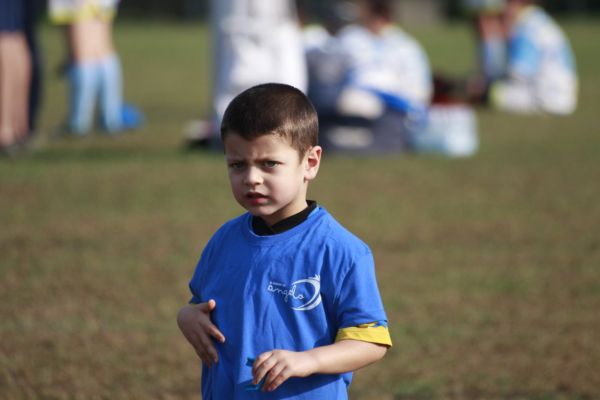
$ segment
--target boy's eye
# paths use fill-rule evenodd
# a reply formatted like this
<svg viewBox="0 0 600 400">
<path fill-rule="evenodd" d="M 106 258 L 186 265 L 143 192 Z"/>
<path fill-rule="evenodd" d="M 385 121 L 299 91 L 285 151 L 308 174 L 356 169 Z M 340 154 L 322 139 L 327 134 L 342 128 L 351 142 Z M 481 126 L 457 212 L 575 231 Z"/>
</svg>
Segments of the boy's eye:
<svg viewBox="0 0 600 400">
<path fill-rule="evenodd" d="M 280 164 L 279 162 L 270 160 L 268 160 L 263 163 L 264 167 L 269 168 L 273 168 Z"/>
<path fill-rule="evenodd" d="M 236 170 L 240 170 L 244 168 L 245 164 L 242 162 L 230 162 L 229 165 L 230 168 Z"/>
</svg>

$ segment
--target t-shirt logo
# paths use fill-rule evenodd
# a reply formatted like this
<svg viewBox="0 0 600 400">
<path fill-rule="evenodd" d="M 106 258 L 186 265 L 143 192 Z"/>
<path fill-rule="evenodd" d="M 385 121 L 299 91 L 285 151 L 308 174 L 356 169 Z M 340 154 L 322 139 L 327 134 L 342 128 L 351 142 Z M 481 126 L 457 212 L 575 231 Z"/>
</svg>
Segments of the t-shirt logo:
<svg viewBox="0 0 600 400">
<path fill-rule="evenodd" d="M 320 276 L 318 275 L 304 279 L 301 279 L 294 282 L 289 286 L 279 282 L 270 281 L 267 290 L 270 292 L 283 298 L 284 302 L 289 304 L 292 309 L 298 311 L 308 311 L 317 307 L 322 301 L 320 290 Z"/>
</svg>

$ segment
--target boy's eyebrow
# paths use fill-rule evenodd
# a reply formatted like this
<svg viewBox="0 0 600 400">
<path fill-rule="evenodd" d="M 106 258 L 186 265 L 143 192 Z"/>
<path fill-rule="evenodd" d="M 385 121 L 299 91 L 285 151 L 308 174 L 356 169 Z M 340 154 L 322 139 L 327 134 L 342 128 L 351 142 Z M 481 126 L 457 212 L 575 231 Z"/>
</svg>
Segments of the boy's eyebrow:
<svg viewBox="0 0 600 400">
<path fill-rule="evenodd" d="M 252 160 L 256 162 L 273 161 L 280 161 L 280 157 L 279 157 L 275 155 L 268 155 L 258 158 Z M 247 161 L 247 159 L 241 156 L 237 157 L 233 156 L 229 157 L 225 156 L 227 162 L 237 161 L 236 162 L 244 161 L 243 162 Z"/>
</svg>

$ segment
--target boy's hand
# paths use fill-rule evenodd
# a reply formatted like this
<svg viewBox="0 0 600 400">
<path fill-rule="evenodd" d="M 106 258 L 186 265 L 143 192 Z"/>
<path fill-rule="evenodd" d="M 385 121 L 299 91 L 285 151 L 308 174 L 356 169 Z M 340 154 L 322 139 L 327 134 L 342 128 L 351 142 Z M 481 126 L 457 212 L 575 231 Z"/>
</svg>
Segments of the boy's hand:
<svg viewBox="0 0 600 400">
<path fill-rule="evenodd" d="M 216 301 L 211 299 L 207 302 L 198 304 L 190 304 L 183 307 L 179 312 L 177 318 L 178 326 L 185 337 L 194 348 L 197 354 L 204 363 L 210 368 L 213 362 L 218 363 L 218 356 L 212 340 L 215 339 L 221 343 L 225 343 L 225 337 L 211 321 L 210 314 L 216 307 Z"/>
<path fill-rule="evenodd" d="M 316 366 L 316 360 L 309 354 L 305 352 L 296 352 L 284 350 L 273 350 L 261 354 L 256 360 L 253 366 L 253 384 L 256 385 L 264 378 L 263 391 L 273 391 L 290 377 L 305 377 L 314 373 Z"/>
<path fill-rule="evenodd" d="M 339 374 L 356 370 L 380 360 L 387 351 L 387 345 L 373 343 L 355 340 L 341 340 L 332 344 L 300 352 L 281 350 L 275 350 L 263 353 L 257 358 L 253 365 L 253 384 L 257 385 L 264 377 L 263 391 L 273 391 L 290 377 L 305 377 L 316 373 L 325 374 Z"/>
</svg>

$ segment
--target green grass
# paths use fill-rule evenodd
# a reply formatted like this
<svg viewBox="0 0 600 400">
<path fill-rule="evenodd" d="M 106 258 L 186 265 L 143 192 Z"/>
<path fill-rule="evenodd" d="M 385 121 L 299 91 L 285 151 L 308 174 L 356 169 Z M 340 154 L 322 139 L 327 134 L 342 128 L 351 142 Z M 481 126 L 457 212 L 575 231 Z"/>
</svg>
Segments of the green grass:
<svg viewBox="0 0 600 400">
<path fill-rule="evenodd" d="M 371 245 L 376 257 L 379 283 L 386 304 L 395 346 L 383 361 L 357 373 L 350 393 L 354 399 L 590 399 L 600 397 L 600 347 L 597 334 L 600 330 L 600 189 L 598 103 L 600 96 L 600 56 L 597 51 L 598 20 L 563 21 L 576 51 L 581 81 L 581 106 L 572 118 L 524 117 L 481 111 L 479 117 L 482 147 L 477 157 L 461 160 L 427 157 L 348 158 L 327 156 L 311 193 L 343 223 Z M 61 399 L 198 398 L 200 365 L 176 327 L 174 314 L 188 300 L 187 283 L 204 243 L 222 222 L 242 212 L 231 197 L 221 156 L 181 150 L 181 127 L 188 120 L 209 111 L 210 61 L 205 27 L 164 23 L 118 24 L 117 39 L 125 69 L 127 98 L 148 113 L 144 130 L 115 139 L 98 136 L 83 140 L 45 140 L 64 117 L 65 84 L 52 73 L 62 54 L 58 32 L 45 27 L 42 36 L 46 59 L 46 87 L 40 149 L 17 159 L 0 159 L 0 399 L 42 398 Z M 463 73 L 470 69 L 472 46 L 466 26 L 452 25 L 413 31 L 427 47 L 435 69 Z"/>
</svg>

